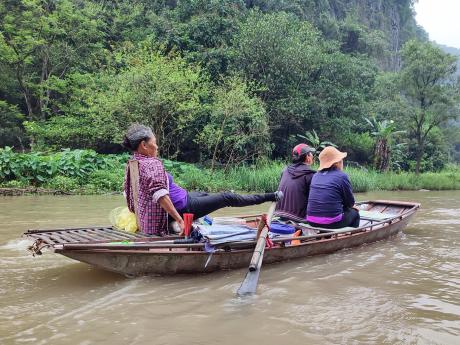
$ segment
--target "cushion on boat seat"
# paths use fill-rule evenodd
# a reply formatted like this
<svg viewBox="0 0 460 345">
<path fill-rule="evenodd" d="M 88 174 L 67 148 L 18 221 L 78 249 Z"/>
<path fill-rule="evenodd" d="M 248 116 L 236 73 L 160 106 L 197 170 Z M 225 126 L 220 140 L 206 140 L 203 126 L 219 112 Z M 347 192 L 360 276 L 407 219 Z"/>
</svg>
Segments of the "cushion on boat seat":
<svg viewBox="0 0 460 345">
<path fill-rule="evenodd" d="M 386 213 L 377 212 L 373 211 L 368 211 L 360 210 L 359 212 L 361 217 L 363 217 L 374 220 L 385 220 L 394 217 L 394 215 Z"/>
</svg>

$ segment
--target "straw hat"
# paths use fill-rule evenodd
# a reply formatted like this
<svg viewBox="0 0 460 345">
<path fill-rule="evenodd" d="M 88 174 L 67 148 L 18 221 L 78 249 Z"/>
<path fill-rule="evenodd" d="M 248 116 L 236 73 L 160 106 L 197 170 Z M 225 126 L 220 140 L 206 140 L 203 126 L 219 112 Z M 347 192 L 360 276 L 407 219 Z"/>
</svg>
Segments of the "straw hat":
<svg viewBox="0 0 460 345">
<path fill-rule="evenodd" d="M 332 146 L 328 146 L 323 149 L 319 155 L 319 159 L 320 163 L 319 170 L 330 168 L 333 164 L 339 162 L 344 159 L 347 155 L 347 153 L 345 152 L 341 152 L 334 147 Z"/>
</svg>

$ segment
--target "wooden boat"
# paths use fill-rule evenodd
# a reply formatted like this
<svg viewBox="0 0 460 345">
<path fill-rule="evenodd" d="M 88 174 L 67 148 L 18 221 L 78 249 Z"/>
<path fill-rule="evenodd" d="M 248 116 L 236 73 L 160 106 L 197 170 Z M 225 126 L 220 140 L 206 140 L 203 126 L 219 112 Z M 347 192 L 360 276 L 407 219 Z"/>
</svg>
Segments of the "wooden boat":
<svg viewBox="0 0 460 345">
<path fill-rule="evenodd" d="M 164 237 L 146 237 L 142 235 L 118 231 L 111 227 L 88 227 L 84 228 L 44 230 L 29 230 L 23 235 L 36 241 L 30 248 L 34 254 L 41 254 L 42 248 L 47 248 L 56 253 L 107 270 L 131 276 L 150 274 L 165 275 L 184 273 L 201 273 L 247 267 L 251 259 L 256 241 L 233 242 L 219 245 L 212 254 L 206 252 L 203 243 L 177 243 L 178 236 Z M 309 227 L 309 231 L 315 234 L 295 238 L 301 242 L 295 246 L 291 244 L 291 237 L 283 237 L 272 239 L 274 247 L 267 247 L 264 254 L 264 264 L 273 263 L 315 255 L 331 253 L 340 250 L 386 239 L 396 234 L 405 227 L 421 205 L 417 203 L 380 200 L 362 202 L 358 204 L 362 214 L 360 227 L 328 230 Z M 246 216 L 247 225 L 256 228 L 261 216 Z"/>
</svg>

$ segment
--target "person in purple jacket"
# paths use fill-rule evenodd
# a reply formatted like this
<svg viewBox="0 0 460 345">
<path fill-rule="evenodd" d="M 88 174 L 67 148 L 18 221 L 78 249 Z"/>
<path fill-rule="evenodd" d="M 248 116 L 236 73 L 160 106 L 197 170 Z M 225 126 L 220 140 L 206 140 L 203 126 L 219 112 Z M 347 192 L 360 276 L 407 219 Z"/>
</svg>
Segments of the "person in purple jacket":
<svg viewBox="0 0 460 345">
<path fill-rule="evenodd" d="M 315 171 L 310 167 L 313 162 L 313 154 L 315 150 L 306 144 L 302 143 L 295 146 L 292 151 L 292 163 L 283 170 L 278 190 L 282 191 L 284 195 L 283 199 L 276 204 L 275 215 L 294 220 L 305 219 L 310 188 L 310 184 Z"/>
<path fill-rule="evenodd" d="M 352 188 L 348 175 L 343 172 L 343 160 L 348 154 L 344 152 L 341 152 L 334 147 L 328 146 L 322 150 L 319 156 L 320 164 L 319 170 L 312 178 L 307 209 L 307 222 L 311 225 L 315 227 L 334 229 L 345 227 L 359 227 L 360 219 L 359 211 L 355 206 L 355 200 L 353 195 Z"/>
</svg>

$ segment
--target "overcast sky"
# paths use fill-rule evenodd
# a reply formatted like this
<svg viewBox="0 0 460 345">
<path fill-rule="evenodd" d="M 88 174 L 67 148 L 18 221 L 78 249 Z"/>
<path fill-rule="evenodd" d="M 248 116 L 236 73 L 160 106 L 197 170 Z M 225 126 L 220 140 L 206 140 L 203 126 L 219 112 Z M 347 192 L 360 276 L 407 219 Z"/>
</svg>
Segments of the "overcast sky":
<svg viewBox="0 0 460 345">
<path fill-rule="evenodd" d="M 442 44 L 453 47 L 460 48 L 460 0 L 420 0 L 415 4 L 416 16 L 417 22 L 428 32 L 430 39 Z"/>
</svg>

